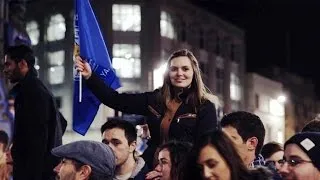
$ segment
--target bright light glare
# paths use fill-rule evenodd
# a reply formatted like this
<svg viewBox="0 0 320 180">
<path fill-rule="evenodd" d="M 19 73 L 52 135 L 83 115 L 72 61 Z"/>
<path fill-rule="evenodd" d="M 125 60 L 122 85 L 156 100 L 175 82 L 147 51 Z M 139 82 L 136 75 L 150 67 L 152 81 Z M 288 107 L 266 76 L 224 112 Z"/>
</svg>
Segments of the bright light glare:
<svg viewBox="0 0 320 180">
<path fill-rule="evenodd" d="M 278 96 L 277 100 L 282 103 L 284 103 L 286 101 L 286 97 L 283 95 L 279 95 L 281 96 Z"/>
<path fill-rule="evenodd" d="M 158 68 L 154 70 L 153 75 L 153 84 L 154 88 L 158 88 L 158 87 L 162 86 L 163 82 L 163 78 L 167 65 L 167 63 L 162 64 L 159 68 Z"/>
<path fill-rule="evenodd" d="M 279 116 L 284 116 L 284 105 L 277 100 L 271 99 L 269 102 L 269 106 L 270 112 L 272 115 Z"/>
<path fill-rule="evenodd" d="M 126 55 L 125 53 L 125 58 L 128 59 L 132 57 L 133 56 L 129 53 L 127 53 Z"/>
</svg>

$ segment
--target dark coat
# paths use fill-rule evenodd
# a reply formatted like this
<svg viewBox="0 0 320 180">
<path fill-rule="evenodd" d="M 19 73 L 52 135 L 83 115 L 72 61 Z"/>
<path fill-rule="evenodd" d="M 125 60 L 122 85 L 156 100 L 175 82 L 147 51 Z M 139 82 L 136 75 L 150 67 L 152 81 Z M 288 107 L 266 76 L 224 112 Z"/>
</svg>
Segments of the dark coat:
<svg viewBox="0 0 320 180">
<path fill-rule="evenodd" d="M 144 165 L 144 166 L 134 178 L 129 178 L 129 180 L 145 180 L 146 176 L 146 175 L 149 171 L 149 167 L 148 169 L 147 164 Z"/>
<path fill-rule="evenodd" d="M 137 161 L 138 165 L 137 163 L 136 167 L 132 173 L 131 178 L 130 176 L 129 180 L 145 180 L 146 176 L 146 175 L 149 171 L 149 167 L 148 169 L 147 165 L 144 160 L 140 160 L 138 159 Z M 138 157 L 141 159 L 143 158 Z M 133 175 L 134 174 L 136 175 Z"/>
<path fill-rule="evenodd" d="M 160 90 L 155 90 L 155 91 L 136 94 L 119 93 L 106 85 L 98 76 L 93 73 L 91 77 L 86 82 L 86 84 L 98 99 L 104 104 L 116 110 L 127 113 L 138 114 L 146 116 L 151 135 L 151 139 L 148 143 L 149 147 L 145 152 L 143 157 L 147 161 L 149 168 L 152 161 L 155 150 L 160 144 L 160 125 L 165 112 L 165 107 L 159 102 Z M 169 128 L 169 140 L 187 141 L 193 143 L 201 134 L 203 132 L 210 130 L 214 130 L 218 128 L 218 124 L 215 107 L 213 103 L 208 100 L 198 107 L 197 113 L 192 106 L 183 102 L 176 111 Z"/>
<path fill-rule="evenodd" d="M 62 126 L 62 117 L 56 106 L 54 97 L 41 81 L 32 73 L 28 73 L 24 79 L 16 85 L 15 90 L 16 90 L 15 105 L 15 116 L 13 140 L 12 154 L 14 166 L 13 172 L 14 180 L 47 180 L 53 178 L 53 168 L 60 160 L 51 155 L 51 149 L 62 144 L 63 127 Z"/>
</svg>

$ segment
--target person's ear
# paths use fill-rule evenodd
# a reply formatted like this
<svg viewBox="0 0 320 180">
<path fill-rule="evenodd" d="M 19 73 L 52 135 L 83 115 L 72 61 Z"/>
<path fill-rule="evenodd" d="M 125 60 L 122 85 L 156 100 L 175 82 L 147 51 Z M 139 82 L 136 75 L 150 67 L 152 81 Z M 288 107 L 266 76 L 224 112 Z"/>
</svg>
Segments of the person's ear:
<svg viewBox="0 0 320 180">
<path fill-rule="evenodd" d="M 22 59 L 19 63 L 18 61 L 18 65 L 19 69 L 22 69 L 28 67 L 28 65 L 26 61 L 27 60 Z"/>
<path fill-rule="evenodd" d="M 256 137 L 253 137 L 249 138 L 246 142 L 247 146 L 249 151 L 255 151 L 257 147 L 258 143 L 258 139 Z"/>
<path fill-rule="evenodd" d="M 132 152 L 132 154 L 135 150 L 137 145 L 136 141 L 134 141 L 130 144 L 129 148 L 129 152 Z"/>
<path fill-rule="evenodd" d="M 89 178 L 92 171 L 91 167 L 88 165 L 84 165 L 82 166 L 81 167 L 79 171 L 79 175 L 80 179 L 88 179 L 88 176 Z"/>
</svg>

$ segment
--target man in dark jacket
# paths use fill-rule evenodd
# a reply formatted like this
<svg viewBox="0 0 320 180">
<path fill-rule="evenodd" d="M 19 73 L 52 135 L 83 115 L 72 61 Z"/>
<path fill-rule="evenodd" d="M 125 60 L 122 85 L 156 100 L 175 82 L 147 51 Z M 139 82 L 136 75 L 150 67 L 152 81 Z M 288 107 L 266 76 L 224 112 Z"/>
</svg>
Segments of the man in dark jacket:
<svg viewBox="0 0 320 180">
<path fill-rule="evenodd" d="M 61 116 L 56 106 L 54 97 L 41 81 L 37 77 L 37 73 L 34 67 L 35 59 L 33 52 L 28 46 L 20 45 L 19 46 L 9 47 L 5 54 L 4 73 L 7 79 L 9 79 L 11 83 L 16 83 L 13 89 L 14 89 L 16 95 L 14 104 L 15 110 L 15 115 L 13 139 L 12 155 L 14 164 L 13 173 L 14 180 L 51 180 L 54 176 L 53 169 L 55 165 L 59 163 L 59 159 L 55 158 L 51 153 L 51 149 L 62 144 L 62 138 L 63 132 Z"/>
</svg>

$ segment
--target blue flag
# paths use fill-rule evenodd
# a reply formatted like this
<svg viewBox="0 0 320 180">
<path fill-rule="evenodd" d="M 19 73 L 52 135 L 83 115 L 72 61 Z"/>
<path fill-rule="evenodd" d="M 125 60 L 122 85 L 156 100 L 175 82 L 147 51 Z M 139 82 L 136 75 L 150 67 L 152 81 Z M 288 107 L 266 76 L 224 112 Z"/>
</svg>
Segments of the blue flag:
<svg viewBox="0 0 320 180">
<path fill-rule="evenodd" d="M 31 40 L 26 31 L 27 30 L 19 30 L 11 23 L 7 23 L 5 24 L 6 30 L 6 45 L 9 46 L 14 46 L 23 44 L 29 46 L 31 46 Z"/>
<path fill-rule="evenodd" d="M 14 119 L 14 115 L 10 112 L 8 104 L 8 99 L 6 98 L 5 89 L 5 83 L 3 79 L 0 79 L 0 131 L 5 131 L 9 137 L 9 145 L 12 139 L 13 129 Z"/>
<path fill-rule="evenodd" d="M 81 57 L 87 60 L 91 67 L 93 72 L 97 74 L 108 85 L 114 89 L 120 88 L 120 83 L 118 78 L 115 73 L 115 72 L 111 65 L 111 61 L 98 24 L 93 11 L 89 2 L 89 0 L 75 0 L 74 33 L 75 31 L 74 55 L 81 55 Z M 74 85 L 73 108 L 73 130 L 77 132 L 82 135 L 85 135 L 90 126 L 94 119 L 99 108 L 100 102 L 92 93 L 86 86 L 84 82 L 82 85 L 82 100 L 83 101 L 79 102 L 79 73 L 74 74 Z"/>
</svg>

